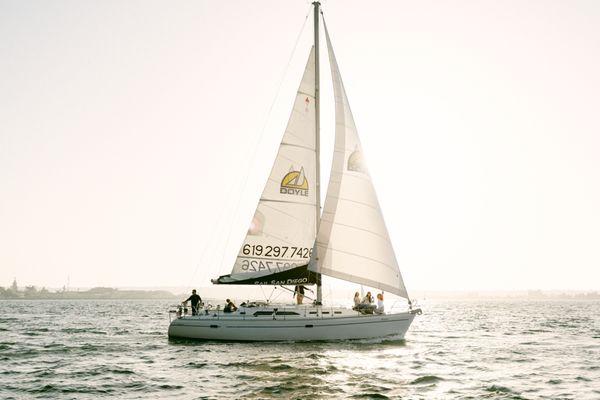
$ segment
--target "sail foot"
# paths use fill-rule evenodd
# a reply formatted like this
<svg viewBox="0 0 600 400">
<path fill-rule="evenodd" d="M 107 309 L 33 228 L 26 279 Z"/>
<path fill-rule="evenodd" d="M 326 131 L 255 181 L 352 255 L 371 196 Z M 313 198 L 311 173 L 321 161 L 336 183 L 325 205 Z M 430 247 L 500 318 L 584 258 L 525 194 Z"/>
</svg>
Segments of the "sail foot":
<svg viewBox="0 0 600 400">
<path fill-rule="evenodd" d="M 236 279 L 235 275 L 230 274 L 221 276 L 218 278 L 211 281 L 214 284 L 257 285 L 284 285 L 315 284 L 319 283 L 319 277 L 317 273 L 308 269 L 308 265 L 293 268 L 272 274 L 253 277 L 239 276 L 240 279 Z"/>
</svg>

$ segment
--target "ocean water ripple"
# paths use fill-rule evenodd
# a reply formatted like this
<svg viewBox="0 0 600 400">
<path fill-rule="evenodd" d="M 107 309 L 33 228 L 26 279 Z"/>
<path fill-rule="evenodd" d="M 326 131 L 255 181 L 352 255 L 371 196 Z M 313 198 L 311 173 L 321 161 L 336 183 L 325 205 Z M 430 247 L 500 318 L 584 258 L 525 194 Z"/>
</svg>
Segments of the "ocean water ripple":
<svg viewBox="0 0 600 400">
<path fill-rule="evenodd" d="M 600 399 L 600 302 L 588 301 L 475 301 L 427 302 L 423 306 L 425 313 L 416 319 L 404 340 L 390 338 L 375 340 L 310 343 L 224 343 L 171 340 L 166 337 L 169 303 L 158 301 L 45 301 L 41 302 L 0 301 L 0 398 L 5 399 L 90 399 L 114 397 L 122 399 L 157 398 L 199 399 L 252 398 L 462 399 Z"/>
</svg>

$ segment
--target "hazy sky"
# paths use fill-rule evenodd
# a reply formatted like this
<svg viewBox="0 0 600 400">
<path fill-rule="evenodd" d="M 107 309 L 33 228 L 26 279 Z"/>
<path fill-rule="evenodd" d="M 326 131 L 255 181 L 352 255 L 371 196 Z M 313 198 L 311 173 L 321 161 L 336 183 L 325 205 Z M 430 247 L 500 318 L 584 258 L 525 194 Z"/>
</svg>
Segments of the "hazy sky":
<svg viewBox="0 0 600 400">
<path fill-rule="evenodd" d="M 228 273 L 247 228 L 285 126 L 310 45 L 312 21 L 309 17 L 289 66 L 290 55 L 311 5 L 306 1 L 0 1 L 0 286 L 8 286 L 16 276 L 21 284 L 88 286 L 202 286 L 220 273 Z M 408 289 L 600 289 L 600 3 L 596 1 L 328 1 L 324 2 L 324 10 L 369 167 Z M 323 182 L 327 182 L 333 141 L 333 112 L 328 64 L 323 60 Z"/>
</svg>

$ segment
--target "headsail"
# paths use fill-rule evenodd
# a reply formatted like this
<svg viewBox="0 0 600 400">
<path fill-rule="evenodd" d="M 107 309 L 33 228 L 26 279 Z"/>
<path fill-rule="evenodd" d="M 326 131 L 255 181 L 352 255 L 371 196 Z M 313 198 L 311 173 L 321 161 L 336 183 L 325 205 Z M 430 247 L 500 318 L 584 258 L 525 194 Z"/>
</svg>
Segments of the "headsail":
<svg viewBox="0 0 600 400">
<path fill-rule="evenodd" d="M 331 174 L 317 241 L 317 262 L 310 265 L 309 269 L 325 275 L 374 287 L 408 298 L 406 290 L 370 176 L 367 170 L 363 153 L 328 32 L 325 25 L 326 36 L 334 88 L 336 132 Z"/>
<path fill-rule="evenodd" d="M 305 267 L 309 262 L 316 235 L 316 193 L 315 186 L 316 166 L 315 133 L 315 65 L 313 47 L 310 54 L 296 97 L 291 115 L 270 174 L 244 241 L 240 249 L 231 274 L 221 277 L 212 283 L 235 284 L 272 284 L 273 279 L 279 284 L 316 283 L 316 275 Z M 290 283 L 280 283 L 281 278 Z"/>
</svg>

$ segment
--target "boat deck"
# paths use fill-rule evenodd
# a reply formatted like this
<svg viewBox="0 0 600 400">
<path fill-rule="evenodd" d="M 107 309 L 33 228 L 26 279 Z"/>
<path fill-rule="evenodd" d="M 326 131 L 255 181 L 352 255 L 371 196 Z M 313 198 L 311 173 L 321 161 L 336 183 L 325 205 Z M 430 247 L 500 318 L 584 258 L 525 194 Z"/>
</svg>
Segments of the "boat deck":
<svg viewBox="0 0 600 400">
<path fill-rule="evenodd" d="M 373 315 L 343 307 L 304 305 L 276 304 L 261 305 L 241 306 L 235 312 L 225 312 L 220 308 L 212 308 L 204 307 L 200 309 L 198 315 L 192 316 L 191 313 L 175 313 L 178 319 L 201 320 L 264 320 L 313 319 L 355 317 Z M 385 313 L 379 315 L 386 315 Z"/>
</svg>

